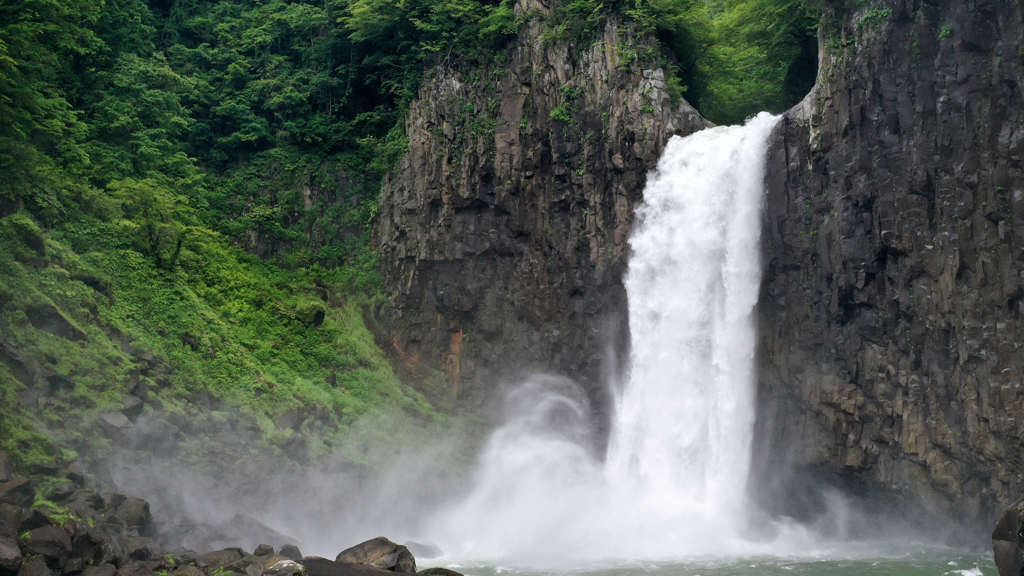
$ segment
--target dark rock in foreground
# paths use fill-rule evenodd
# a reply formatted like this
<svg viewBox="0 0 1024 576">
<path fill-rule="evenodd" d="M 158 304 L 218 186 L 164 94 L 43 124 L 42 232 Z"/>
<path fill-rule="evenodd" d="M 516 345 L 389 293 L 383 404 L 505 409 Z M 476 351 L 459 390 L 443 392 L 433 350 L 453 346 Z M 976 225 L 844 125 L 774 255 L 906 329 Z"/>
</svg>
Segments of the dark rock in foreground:
<svg viewBox="0 0 1024 576">
<path fill-rule="evenodd" d="M 53 573 L 48 566 L 45 560 L 40 555 L 26 560 L 18 572 L 18 576 L 53 576 Z"/>
<path fill-rule="evenodd" d="M 417 573 L 420 576 L 463 576 L 462 574 L 452 570 L 444 568 L 438 567 L 423 570 Z"/>
<path fill-rule="evenodd" d="M 0 573 L 7 572 L 17 572 L 23 561 L 23 557 L 21 549 L 15 539 L 8 536 L 0 535 Z"/>
<path fill-rule="evenodd" d="M 336 558 L 336 562 L 348 564 L 360 564 L 387 571 L 407 573 L 416 573 L 416 567 L 415 558 L 406 546 L 397 544 L 384 537 L 377 537 L 342 551 Z"/>
<path fill-rule="evenodd" d="M 59 571 L 67 560 L 72 548 L 71 540 L 65 531 L 53 526 L 45 526 L 30 531 L 22 543 L 22 549 L 26 555 L 42 557 L 50 568 Z"/>
<path fill-rule="evenodd" d="M 32 504 L 35 494 L 28 479 L 24 478 L 18 478 L 4 483 L 0 483 L 0 504 L 9 504 L 17 506 L 28 507 Z"/>
<path fill-rule="evenodd" d="M 273 556 L 275 553 L 273 546 L 266 544 L 259 544 L 256 548 L 253 555 L 260 556 Z"/>
<path fill-rule="evenodd" d="M 111 564 L 102 564 L 95 566 L 86 566 L 82 572 L 82 576 L 115 576 L 117 571 L 116 567 Z"/>
<path fill-rule="evenodd" d="M 363 564 L 349 563 L 342 563 L 319 557 L 307 557 L 302 559 L 301 564 L 307 569 L 307 576 L 384 576 L 392 572 Z"/>
<path fill-rule="evenodd" d="M 262 572 L 263 576 L 306 576 L 308 572 L 305 566 L 293 560 L 277 555 L 268 559 L 264 564 Z"/>
<path fill-rule="evenodd" d="M 1024 576 L 1024 497 L 1006 509 L 997 523 L 992 535 L 994 557 L 1000 576 Z"/>
</svg>

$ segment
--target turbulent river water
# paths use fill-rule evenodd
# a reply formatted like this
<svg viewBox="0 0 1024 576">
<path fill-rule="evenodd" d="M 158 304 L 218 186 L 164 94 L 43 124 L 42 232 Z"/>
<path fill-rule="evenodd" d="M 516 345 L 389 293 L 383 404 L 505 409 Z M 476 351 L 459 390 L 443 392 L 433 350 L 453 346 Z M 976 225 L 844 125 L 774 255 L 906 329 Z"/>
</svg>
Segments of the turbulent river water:
<svg viewBox="0 0 1024 576">
<path fill-rule="evenodd" d="M 946 574 L 966 576 L 995 573 L 987 556 L 908 542 L 903 545 L 843 542 L 841 525 L 824 538 L 811 527 L 783 522 L 753 527 L 745 497 L 754 420 L 755 307 L 761 278 L 759 243 L 767 140 L 778 118 L 764 113 L 742 126 L 718 127 L 670 141 L 647 186 L 630 246 L 632 251 L 626 283 L 632 344 L 629 378 L 614 391 L 616 400 L 607 458 L 597 458 L 588 440 L 592 431 L 586 397 L 571 380 L 538 375 L 514 390 L 507 398 L 506 423 L 493 434 L 481 457 L 473 489 L 467 498 L 437 514 L 422 533 L 450 554 L 439 562 L 473 576 L 579 574 L 592 576 L 794 574 Z"/>
</svg>

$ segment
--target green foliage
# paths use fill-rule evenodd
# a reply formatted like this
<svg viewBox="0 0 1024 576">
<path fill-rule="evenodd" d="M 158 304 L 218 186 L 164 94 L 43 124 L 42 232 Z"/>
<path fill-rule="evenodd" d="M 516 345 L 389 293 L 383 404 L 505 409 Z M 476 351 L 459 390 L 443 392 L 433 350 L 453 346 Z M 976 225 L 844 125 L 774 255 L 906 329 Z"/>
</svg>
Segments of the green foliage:
<svg viewBox="0 0 1024 576">
<path fill-rule="evenodd" d="M 737 123 L 762 110 L 780 112 L 798 102 L 814 85 L 817 63 L 817 30 L 821 7 L 818 0 L 607 0 L 567 0 L 553 5 L 546 17 L 544 39 L 549 42 L 558 41 L 579 47 L 589 46 L 607 18 L 615 14 L 625 15 L 633 24 L 632 32 L 640 36 L 653 36 L 670 55 L 666 60 L 650 49 L 650 44 L 623 37 L 616 49 L 620 68 L 628 69 L 636 63 L 661 66 L 666 72 L 666 89 L 674 102 L 685 96 L 703 115 L 718 123 Z M 562 109 L 556 109 L 560 120 Z"/>
<path fill-rule="evenodd" d="M 719 2 L 709 2 L 709 14 L 714 40 L 696 64 L 695 91 L 687 92 L 692 101 L 707 118 L 719 123 L 738 123 L 762 110 L 778 113 L 798 102 L 813 86 L 817 65 L 817 44 L 816 33 L 821 8 L 812 0 L 723 0 Z"/>
<path fill-rule="evenodd" d="M 31 466 L 53 461 L 57 452 L 50 439 L 35 429 L 30 418 L 23 411 L 17 402 L 18 394 L 25 387 L 13 377 L 7 369 L 0 367 L 0 448 L 13 456 L 15 467 L 23 470 Z"/>
<path fill-rule="evenodd" d="M 64 61 L 87 54 L 98 41 L 89 26 L 98 19 L 101 4 L 97 1 L 13 0 L 0 8 L 0 164 L 5 167 L 5 176 L 0 182 L 0 192 L 30 201 L 47 193 L 45 188 L 60 181 L 50 172 L 63 165 L 79 165 L 85 161 L 76 145 L 86 129 L 68 102 L 62 82 L 66 79 Z"/>
<path fill-rule="evenodd" d="M 953 29 L 952 25 L 947 24 L 942 27 L 938 36 L 939 39 L 946 39 L 952 37 L 953 33 Z"/>
<path fill-rule="evenodd" d="M 188 221 L 187 201 L 184 197 L 164 188 L 154 179 L 135 180 L 126 179 L 112 182 L 108 187 L 109 196 L 113 201 L 114 220 L 126 236 L 132 238 L 136 250 L 152 258 L 157 268 L 169 270 L 173 269 L 181 253 L 188 228 L 184 223 Z"/>
<path fill-rule="evenodd" d="M 626 9 L 625 14 L 638 23 L 638 32 L 642 34 L 654 34 L 673 55 L 675 60 L 666 64 L 667 79 L 672 83 L 670 94 L 673 98 L 678 98 L 687 88 L 683 85 L 696 85 L 703 82 L 699 72 L 699 66 L 708 49 L 715 41 L 713 24 L 709 16 L 708 3 L 700 0 L 636 0 L 634 5 Z"/>
<path fill-rule="evenodd" d="M 570 122 L 572 118 L 568 110 L 564 104 L 562 104 L 552 109 L 550 115 L 552 119 L 564 122 Z"/>
<path fill-rule="evenodd" d="M 382 301 L 380 276 L 371 240 L 382 179 L 409 146 L 402 121 L 428 67 L 441 63 L 470 70 L 504 70 L 504 48 L 530 14 L 516 15 L 513 0 L 214 0 L 203 2 L 124 0 L 10 0 L 0 7 L 0 193 L 6 216 L 0 222 L 0 338 L 17 353 L 0 363 L 0 444 L 21 467 L 62 457 L 53 443 L 85 449 L 105 445 L 95 420 L 104 411 L 118 409 L 127 381 L 141 377 L 165 412 L 191 413 L 194 394 L 209 393 L 257 424 L 268 447 L 279 448 L 292 437 L 273 423 L 286 411 L 316 405 L 337 426 L 317 436 L 313 452 L 344 445 L 359 460 L 358 437 L 372 437 L 386 427 L 405 439 L 417 437 L 415 422 L 446 422 L 421 394 L 401 384 L 364 323 L 363 310 Z M 813 80 L 818 9 L 806 0 L 567 0 L 553 3 L 544 20 L 544 39 L 588 47 L 609 17 L 632 21 L 616 49 L 620 67 L 661 65 L 673 101 L 685 94 L 714 122 L 735 122 L 760 109 L 779 110 L 801 98 Z M 571 123 L 584 90 L 566 86 L 551 118 Z M 496 102 L 470 126 L 475 135 L 494 135 Z M 45 386 L 58 388 L 45 405 L 25 407 L 20 399 Z M 372 414 L 386 414 L 387 427 L 355 423 Z M 142 356 L 159 359 L 163 372 L 150 374 Z M 40 314 L 64 327 L 50 330 Z M 660 47 L 639 38 L 657 37 Z"/>
<path fill-rule="evenodd" d="M 26 412 L 17 401 L 27 386 L 16 379 L 11 367 L 0 362 L 0 446 L 14 454 L 20 465 L 51 461 L 58 455 L 40 431 L 93 453 L 106 444 L 95 421 L 100 412 L 119 409 L 122 394 L 133 374 L 143 371 L 142 379 L 150 388 L 148 407 L 158 403 L 167 412 L 188 412 L 191 396 L 204 391 L 260 425 L 269 449 L 288 440 L 273 424 L 282 413 L 310 406 L 324 407 L 335 424 L 322 441 L 340 447 L 347 426 L 368 413 L 395 408 L 426 422 L 444 420 L 420 394 L 402 385 L 363 322 L 362 308 L 371 296 L 353 293 L 352 272 L 345 267 L 328 269 L 313 264 L 304 270 L 287 270 L 244 253 L 219 234 L 195 225 L 181 244 L 177 267 L 162 267 L 137 248 L 137 240 L 124 232 L 124 220 L 81 219 L 52 233 L 39 229 L 25 213 L 0 218 L 0 271 L 5 279 L 0 289 L 0 336 L 34 372 L 53 375 L 28 387 L 60 385 L 47 396 L 48 410 Z M 54 309 L 84 333 L 78 342 L 40 328 L 25 318 L 35 309 Z M 155 357 L 171 369 L 166 374 L 145 376 L 147 363 L 121 346 L 128 340 L 136 351 Z M 33 234 L 40 234 L 45 251 L 42 255 Z"/>
<path fill-rule="evenodd" d="M 874 6 L 867 11 L 862 19 L 858 23 L 858 29 L 861 29 L 879 24 L 888 20 L 892 17 L 893 10 L 889 8 L 885 8 L 878 6 Z"/>
<path fill-rule="evenodd" d="M 112 69 L 96 74 L 96 79 L 105 88 L 89 94 L 88 117 L 91 133 L 86 145 L 91 161 L 91 176 L 94 183 L 102 185 L 119 178 L 135 177 L 150 178 L 163 175 L 169 178 L 197 179 L 194 161 L 184 153 L 178 139 L 186 134 L 193 122 L 181 104 L 181 98 L 194 88 L 195 82 L 172 71 L 163 55 L 158 53 L 145 58 L 127 52 L 115 59 Z"/>
<path fill-rule="evenodd" d="M 316 451 L 340 445 L 351 422 L 379 410 L 397 410 L 422 422 L 445 421 L 420 394 L 401 384 L 363 321 L 363 308 L 380 300 L 381 279 L 370 243 L 382 178 L 408 147 L 401 120 L 428 63 L 487 63 L 519 26 L 510 1 L 432 0 L 404 3 L 349 0 L 144 3 L 140 0 L 19 0 L 0 8 L 0 163 L 5 166 L 0 195 L 24 208 L 0 220 L 0 335 L 22 360 L 0 362 L 0 444 L 22 467 L 60 457 L 50 439 L 85 449 L 106 445 L 95 420 L 100 412 L 118 409 L 128 380 L 141 377 L 163 410 L 173 413 L 192 411 L 192 395 L 205 391 L 258 424 L 270 449 L 287 442 L 293 431 L 279 431 L 273 421 L 286 411 L 312 406 L 323 408 L 336 426 L 318 436 Z M 48 332 L 30 321 L 38 309 L 60 317 L 80 338 Z M 63 383 L 39 408 L 22 406 L 19 398 L 52 381 Z M 122 347 L 128 340 L 137 352 L 160 359 L 167 373 L 145 375 L 146 364 Z M 263 243 L 276 247 L 257 258 L 237 246 Z"/>
<path fill-rule="evenodd" d="M 69 521 L 82 521 L 81 517 L 69 509 L 38 496 L 32 506 L 44 514 L 58 526 L 62 526 Z M 60 481 L 67 481 L 63 479 L 53 479 Z"/>
<path fill-rule="evenodd" d="M 554 3 L 547 13 L 545 20 L 545 30 L 543 38 L 546 43 L 563 42 L 580 49 L 590 44 L 595 34 L 604 23 L 608 15 L 608 7 L 606 3 L 595 0 L 567 0 L 563 2 Z"/>
</svg>

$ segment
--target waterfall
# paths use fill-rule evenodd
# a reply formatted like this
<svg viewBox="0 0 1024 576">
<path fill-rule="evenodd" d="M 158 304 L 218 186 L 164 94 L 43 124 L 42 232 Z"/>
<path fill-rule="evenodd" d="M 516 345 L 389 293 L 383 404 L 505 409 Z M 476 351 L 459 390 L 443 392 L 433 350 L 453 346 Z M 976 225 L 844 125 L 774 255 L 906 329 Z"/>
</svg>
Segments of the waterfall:
<svg viewBox="0 0 1024 576">
<path fill-rule="evenodd" d="M 644 193 L 644 202 L 637 211 L 638 225 L 630 241 L 632 252 L 626 281 L 632 346 L 630 378 L 618 402 L 607 472 L 614 485 L 636 490 L 635 496 L 652 498 L 667 506 L 715 517 L 734 516 L 742 510 L 753 422 L 755 325 L 753 315 L 760 283 L 759 239 L 767 138 L 778 118 L 763 113 L 744 126 L 719 127 L 670 141 Z"/>
<path fill-rule="evenodd" d="M 511 394 L 505 423 L 492 436 L 482 454 L 475 485 L 468 498 L 437 516 L 428 536 L 463 557 L 549 562 L 571 558 L 652 558 L 751 550 L 741 539 L 754 412 L 755 307 L 760 283 L 759 241 L 767 138 L 779 118 L 763 113 L 742 126 L 718 127 L 670 141 L 648 182 L 630 243 L 632 250 L 626 282 L 632 346 L 629 378 L 617 396 L 608 456 L 604 462 L 595 459 L 579 440 L 589 432 L 586 401 L 569 380 L 547 376 L 534 378 Z"/>
</svg>

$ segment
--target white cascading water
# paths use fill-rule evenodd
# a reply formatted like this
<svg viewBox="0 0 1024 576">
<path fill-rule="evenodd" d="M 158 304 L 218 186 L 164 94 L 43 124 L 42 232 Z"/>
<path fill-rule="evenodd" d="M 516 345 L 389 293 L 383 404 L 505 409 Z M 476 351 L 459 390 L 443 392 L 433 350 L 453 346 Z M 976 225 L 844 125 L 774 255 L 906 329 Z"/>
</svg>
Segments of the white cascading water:
<svg viewBox="0 0 1024 576">
<path fill-rule="evenodd" d="M 482 456 L 474 489 L 466 500 L 438 515 L 425 535 L 459 557 L 548 564 L 582 558 L 661 558 L 700 554 L 751 552 L 751 544 L 740 541 L 753 421 L 755 329 L 753 314 L 760 283 L 759 242 L 767 139 L 778 118 L 763 112 L 743 126 L 719 127 L 671 140 L 648 183 L 631 243 L 632 253 L 626 280 L 632 348 L 630 375 L 617 400 L 608 457 L 603 463 L 585 448 L 589 423 L 585 399 L 569 381 L 548 376 L 535 378 L 511 394 L 506 424 L 494 433 Z"/>
</svg>

